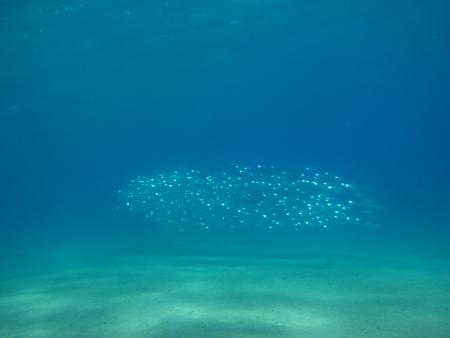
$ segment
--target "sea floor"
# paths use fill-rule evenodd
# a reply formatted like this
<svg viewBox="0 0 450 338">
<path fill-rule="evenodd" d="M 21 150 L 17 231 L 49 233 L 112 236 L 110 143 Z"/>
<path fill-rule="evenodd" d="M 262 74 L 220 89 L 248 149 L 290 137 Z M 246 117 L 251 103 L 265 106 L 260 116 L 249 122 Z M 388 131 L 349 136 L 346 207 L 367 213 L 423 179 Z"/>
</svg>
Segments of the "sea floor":
<svg viewBox="0 0 450 338">
<path fill-rule="evenodd" d="M 304 337 L 345 338 L 418 337 L 441 338 L 450 337 L 450 261 L 448 257 L 412 255 L 349 254 L 299 255 L 289 257 L 208 255 L 167 255 L 118 253 L 107 255 L 26 260 L 10 257 L 1 259 L 3 267 L 0 277 L 0 338 L 54 337 L 107 338 L 157 337 L 164 338 Z"/>
</svg>

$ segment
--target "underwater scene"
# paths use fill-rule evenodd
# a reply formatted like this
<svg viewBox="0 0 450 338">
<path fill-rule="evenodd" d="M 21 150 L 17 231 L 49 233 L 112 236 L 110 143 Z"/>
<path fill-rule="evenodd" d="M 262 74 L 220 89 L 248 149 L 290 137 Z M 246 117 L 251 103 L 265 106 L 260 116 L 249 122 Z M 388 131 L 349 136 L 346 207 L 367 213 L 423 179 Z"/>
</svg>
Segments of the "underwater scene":
<svg viewBox="0 0 450 338">
<path fill-rule="evenodd" d="M 441 0 L 347 0 L 115 0 L 0 0 L 0 338 L 446 338 L 450 338 L 450 1 Z"/>
</svg>

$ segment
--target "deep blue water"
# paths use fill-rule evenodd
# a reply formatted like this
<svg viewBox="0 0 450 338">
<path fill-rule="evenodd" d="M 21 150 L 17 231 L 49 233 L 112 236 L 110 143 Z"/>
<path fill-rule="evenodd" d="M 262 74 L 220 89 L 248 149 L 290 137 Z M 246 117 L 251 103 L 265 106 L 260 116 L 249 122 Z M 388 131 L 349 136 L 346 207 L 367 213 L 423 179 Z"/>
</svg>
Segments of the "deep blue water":
<svg viewBox="0 0 450 338">
<path fill-rule="evenodd" d="M 0 1 L 0 224 L 3 247 L 22 250 L 43 244 L 49 247 L 73 244 L 83 240 L 100 247 L 106 239 L 121 243 L 124 237 L 144 247 L 149 224 L 139 217 L 120 209 L 117 193 L 134 176 L 184 166 L 213 169 L 233 163 L 276 165 L 289 170 L 312 166 L 335 172 L 358 184 L 369 187 L 375 199 L 386 207 L 380 216 L 380 229 L 345 233 L 342 237 L 375 238 L 375 246 L 396 236 L 407 242 L 445 246 L 450 224 L 450 6 L 448 1 L 341 1 L 245 0 L 239 1 L 173 0 L 137 1 Z M 338 228 L 315 239 L 324 243 L 342 234 Z M 267 234 L 253 233 L 248 236 L 267 244 Z M 194 243 L 205 236 L 181 238 L 181 242 Z M 278 234 L 280 241 L 296 241 Z"/>
</svg>

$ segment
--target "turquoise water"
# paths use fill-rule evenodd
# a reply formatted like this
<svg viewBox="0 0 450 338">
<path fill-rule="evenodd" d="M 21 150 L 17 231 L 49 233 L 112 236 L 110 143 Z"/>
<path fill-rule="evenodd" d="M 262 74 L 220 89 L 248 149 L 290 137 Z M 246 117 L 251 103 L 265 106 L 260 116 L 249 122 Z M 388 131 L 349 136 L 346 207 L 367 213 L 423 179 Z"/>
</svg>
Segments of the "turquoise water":
<svg viewBox="0 0 450 338">
<path fill-rule="evenodd" d="M 450 47 L 449 4 L 445 1 L 294 1 L 290 0 L 192 1 L 183 0 L 131 1 L 30 1 L 0 2 L 0 338 L 21 337 L 339 337 L 449 337 L 450 265 L 450 117 Z"/>
</svg>

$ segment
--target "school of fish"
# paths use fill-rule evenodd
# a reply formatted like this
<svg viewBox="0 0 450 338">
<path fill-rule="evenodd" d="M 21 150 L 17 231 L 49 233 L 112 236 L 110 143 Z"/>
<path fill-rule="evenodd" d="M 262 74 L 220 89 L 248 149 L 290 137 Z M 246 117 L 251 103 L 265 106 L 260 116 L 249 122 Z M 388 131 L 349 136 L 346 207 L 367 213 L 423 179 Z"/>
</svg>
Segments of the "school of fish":
<svg viewBox="0 0 450 338">
<path fill-rule="evenodd" d="M 277 167 L 260 165 L 254 166 L 235 165 L 224 171 L 213 171 L 182 168 L 176 170 L 155 172 L 150 176 L 140 176 L 131 180 L 126 188 L 119 191 L 119 195 L 125 207 L 132 211 L 139 212 L 154 223 L 164 226 L 173 227 L 181 231 L 194 228 L 208 230 L 218 228 L 264 228 L 270 230 L 286 228 L 298 231 L 306 227 L 319 227 L 325 229 L 332 227 L 352 224 L 371 225 L 377 212 L 377 207 L 365 190 L 347 182 L 339 176 L 309 168 L 296 172 L 284 171 Z"/>
</svg>

